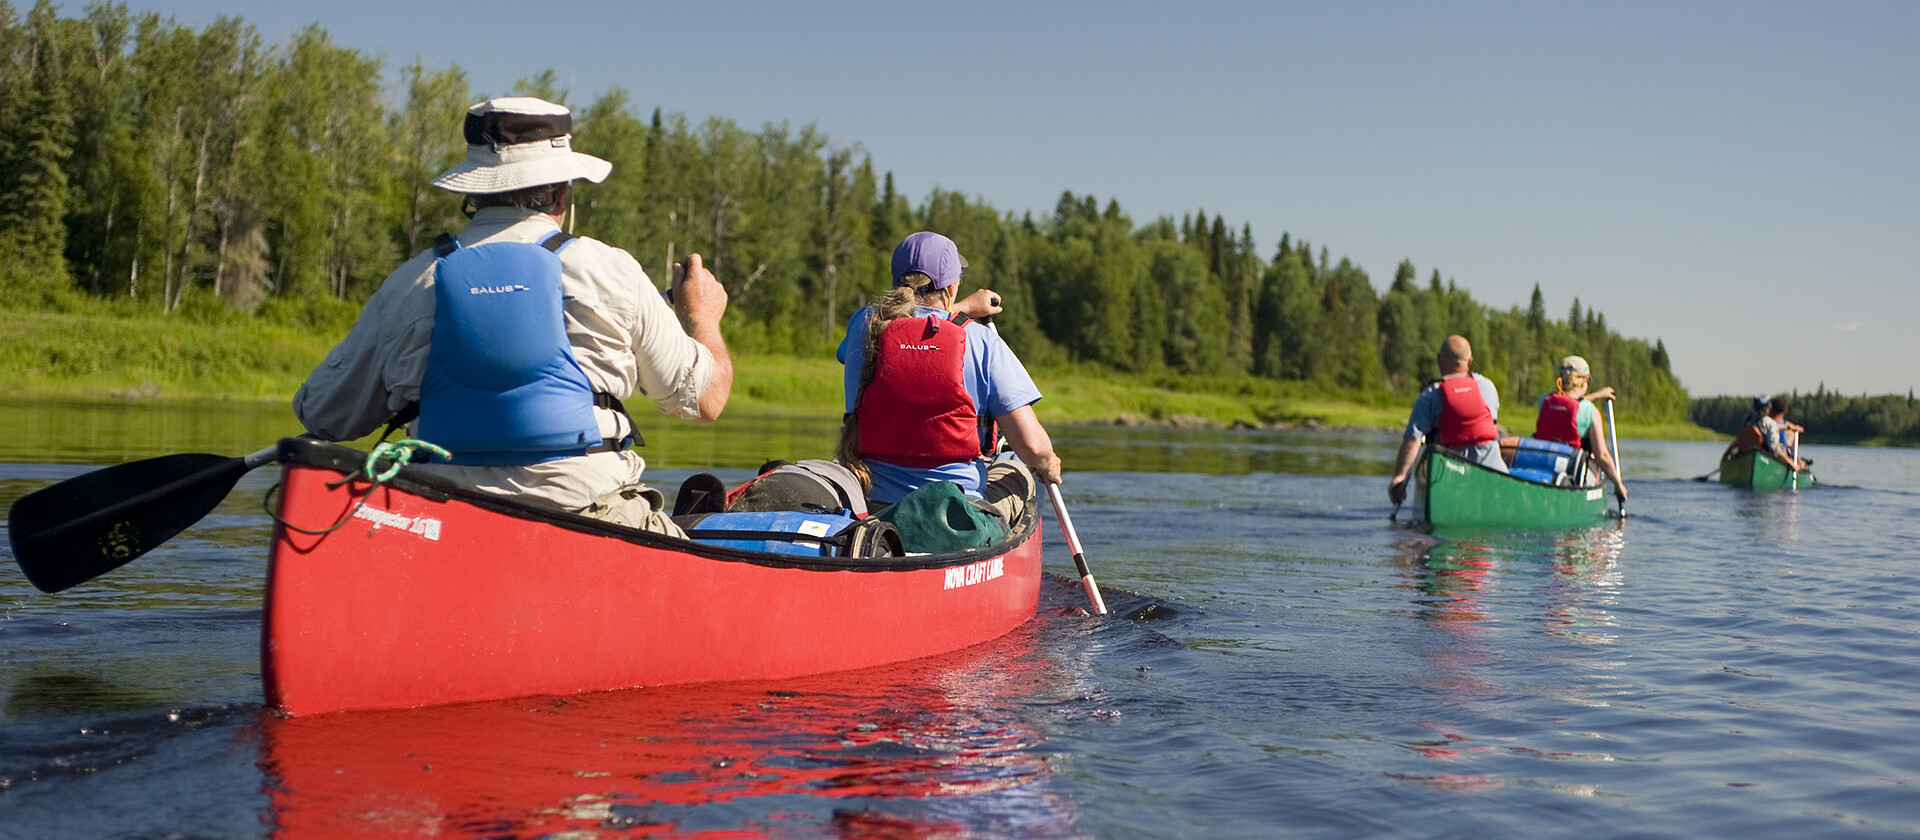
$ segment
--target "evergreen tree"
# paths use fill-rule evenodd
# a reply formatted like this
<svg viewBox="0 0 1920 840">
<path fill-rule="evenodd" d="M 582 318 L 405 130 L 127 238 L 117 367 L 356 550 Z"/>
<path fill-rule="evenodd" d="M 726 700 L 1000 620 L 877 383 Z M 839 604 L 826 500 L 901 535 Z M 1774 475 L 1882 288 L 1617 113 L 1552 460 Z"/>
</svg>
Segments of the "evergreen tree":
<svg viewBox="0 0 1920 840">
<path fill-rule="evenodd" d="M 1543 294 L 1537 281 L 1533 287 L 1527 312 L 1527 324 L 1529 331 L 1534 337 L 1536 341 L 1543 339 L 1546 332 L 1546 323 L 1547 319 Z"/>
<path fill-rule="evenodd" d="M 896 191 L 893 173 L 889 171 L 884 174 L 882 187 L 873 210 L 873 220 L 871 226 L 872 244 L 882 266 L 890 265 L 891 252 L 905 236 L 916 229 L 907 200 Z"/>
<path fill-rule="evenodd" d="M 66 84 L 67 57 L 61 24 L 50 0 L 39 0 L 27 16 L 25 31 L 9 38 L 14 49 L 24 49 L 24 55 L 14 55 L 10 76 L 25 87 L 9 98 L 12 102 L 0 126 L 11 138 L 10 154 L 4 159 L 4 182 L 0 182 L 0 232 L 17 280 L 42 293 L 59 288 L 65 275 L 66 228 L 63 222 L 68 206 L 67 164 L 73 142 L 73 114 Z"/>
<path fill-rule="evenodd" d="M 1410 295 L 1416 291 L 1414 281 L 1417 276 L 1417 272 L 1411 260 L 1403 259 L 1396 268 L 1390 291 Z"/>
</svg>

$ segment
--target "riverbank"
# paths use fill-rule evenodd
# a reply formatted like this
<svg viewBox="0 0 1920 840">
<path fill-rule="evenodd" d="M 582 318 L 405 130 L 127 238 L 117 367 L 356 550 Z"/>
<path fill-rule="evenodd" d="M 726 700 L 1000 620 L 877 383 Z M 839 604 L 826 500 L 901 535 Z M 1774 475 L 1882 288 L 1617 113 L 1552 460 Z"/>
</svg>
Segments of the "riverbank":
<svg viewBox="0 0 1920 840">
<path fill-rule="evenodd" d="M 330 332 L 247 321 L 212 324 L 181 319 L 14 312 L 0 336 L 0 395 L 33 398 L 284 402 L 338 338 Z M 1404 399 L 1245 376 L 1213 378 L 1118 374 L 1089 367 L 1059 366 L 1031 370 L 1046 397 L 1036 408 L 1046 424 L 1268 429 L 1395 430 L 1404 425 L 1407 407 Z M 831 359 L 744 355 L 736 356 L 735 389 L 729 413 L 818 418 L 837 417 L 841 403 L 841 366 Z M 1636 423 L 1623 399 L 1619 418 L 1622 437 L 1708 441 L 1720 436 L 1690 423 Z"/>
</svg>

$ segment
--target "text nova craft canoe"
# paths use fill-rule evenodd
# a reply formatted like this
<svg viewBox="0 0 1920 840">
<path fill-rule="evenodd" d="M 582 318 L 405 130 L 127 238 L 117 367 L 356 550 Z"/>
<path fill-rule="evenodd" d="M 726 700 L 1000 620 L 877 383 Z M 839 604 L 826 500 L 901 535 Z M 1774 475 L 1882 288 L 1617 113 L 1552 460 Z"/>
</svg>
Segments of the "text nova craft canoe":
<svg viewBox="0 0 1920 840">
<path fill-rule="evenodd" d="M 1533 482 L 1466 461 L 1447 452 L 1429 449 L 1416 471 L 1412 501 L 1415 515 L 1434 525 L 1470 527 L 1556 527 L 1594 524 L 1606 519 L 1608 504 L 1604 487 L 1562 487 Z"/>
<path fill-rule="evenodd" d="M 1813 473 L 1808 470 L 1794 471 L 1785 463 L 1762 451 L 1751 451 L 1722 462 L 1718 477 L 1721 483 L 1745 487 L 1761 492 L 1791 489 L 1805 489 L 1814 485 Z"/>
<path fill-rule="evenodd" d="M 1000 637 L 1036 615 L 1042 555 L 1037 516 L 1029 512 L 1003 542 L 969 553 L 893 558 L 812 557 L 738 550 L 635 531 L 575 515 L 537 511 L 460 487 L 410 468 L 378 486 L 355 474 L 365 455 L 345 447 L 289 438 L 279 446 L 284 472 L 270 557 L 262 648 L 267 703 L 297 715 L 659 685 L 791 677 L 874 666 L 951 651 Z"/>
</svg>

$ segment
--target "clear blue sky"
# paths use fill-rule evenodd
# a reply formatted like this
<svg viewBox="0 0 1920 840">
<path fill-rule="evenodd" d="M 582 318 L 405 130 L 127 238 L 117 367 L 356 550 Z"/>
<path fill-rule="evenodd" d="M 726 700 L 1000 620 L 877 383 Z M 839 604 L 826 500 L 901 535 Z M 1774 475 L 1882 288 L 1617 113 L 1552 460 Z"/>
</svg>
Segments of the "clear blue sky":
<svg viewBox="0 0 1920 840">
<path fill-rule="evenodd" d="M 863 2 L 264 3 L 235 0 L 152 0 L 131 3 L 201 27 L 223 12 L 249 20 L 274 45 L 310 22 L 395 68 L 418 55 L 431 69 L 459 63 L 480 95 L 507 93 L 516 80 L 551 66 L 582 105 L 615 85 L 630 90 L 636 109 L 723 116 L 745 126 L 815 123 L 839 143 L 861 145 L 917 204 L 935 186 L 979 197 L 1000 210 L 1048 212 L 1063 190 L 1116 199 L 1138 222 L 1202 209 L 1251 226 L 1265 257 L 1284 231 L 1353 260 L 1383 289 L 1404 257 L 1426 278 L 1435 269 L 1493 307 L 1524 306 L 1535 282 L 1558 318 L 1577 295 L 1624 335 L 1667 342 L 1676 372 L 1695 395 L 1815 389 L 1903 394 L 1920 378 L 1920 2 L 1325 3 L 989 2 L 930 4 Z"/>
</svg>

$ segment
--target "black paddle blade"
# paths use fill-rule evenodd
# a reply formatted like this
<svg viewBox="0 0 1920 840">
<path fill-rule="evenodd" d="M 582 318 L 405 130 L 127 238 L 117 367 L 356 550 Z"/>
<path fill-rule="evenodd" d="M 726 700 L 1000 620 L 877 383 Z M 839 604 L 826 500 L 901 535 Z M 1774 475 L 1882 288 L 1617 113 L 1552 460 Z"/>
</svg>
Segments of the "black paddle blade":
<svg viewBox="0 0 1920 840">
<path fill-rule="evenodd" d="M 217 506 L 251 466 L 244 459 L 206 454 L 176 454 L 103 468 L 28 494 L 14 503 L 9 514 L 9 536 L 15 559 L 31 584 L 43 592 L 58 592 L 99 576 L 130 562 L 200 520 Z"/>
</svg>

